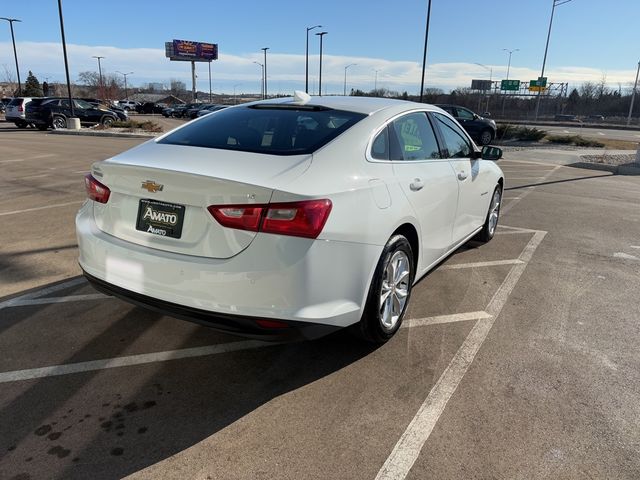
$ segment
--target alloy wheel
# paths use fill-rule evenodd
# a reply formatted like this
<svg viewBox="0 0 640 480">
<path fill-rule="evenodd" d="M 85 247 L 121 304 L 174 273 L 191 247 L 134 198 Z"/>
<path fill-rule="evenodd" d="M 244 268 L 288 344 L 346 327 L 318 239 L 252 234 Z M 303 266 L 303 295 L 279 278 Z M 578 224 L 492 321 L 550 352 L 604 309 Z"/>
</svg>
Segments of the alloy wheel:
<svg viewBox="0 0 640 480">
<path fill-rule="evenodd" d="M 380 321 L 385 329 L 390 330 L 394 328 L 403 313 L 407 300 L 410 285 L 409 284 L 411 277 L 411 264 L 407 255 L 404 251 L 398 250 L 393 254 L 384 271 L 384 275 L 379 300 L 379 307 Z"/>
</svg>

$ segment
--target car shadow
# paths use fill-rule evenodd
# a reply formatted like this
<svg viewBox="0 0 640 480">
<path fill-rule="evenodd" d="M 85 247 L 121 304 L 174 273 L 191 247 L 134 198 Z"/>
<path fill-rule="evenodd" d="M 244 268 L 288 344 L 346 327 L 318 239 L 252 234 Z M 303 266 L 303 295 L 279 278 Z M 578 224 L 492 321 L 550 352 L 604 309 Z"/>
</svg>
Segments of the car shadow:
<svg viewBox="0 0 640 480">
<path fill-rule="evenodd" d="M 376 347 L 356 341 L 348 332 L 343 331 L 315 341 L 283 344 L 268 344 L 234 352 L 79 373 L 4 384 L 0 396 L 0 421 L 4 433 L 0 441 L 0 475 L 24 475 L 16 478 L 51 478 L 54 471 L 57 478 L 120 478 L 168 458 L 200 442 L 254 411 L 275 398 L 321 379 L 370 354 Z M 70 354 L 61 364 L 71 364 L 91 358 L 120 357 L 161 319 L 161 315 L 133 306 L 78 350 Z M 198 326 L 179 348 L 189 347 L 200 338 L 211 334 L 211 330 Z M 219 343 L 243 342 L 243 339 L 220 334 Z"/>
</svg>

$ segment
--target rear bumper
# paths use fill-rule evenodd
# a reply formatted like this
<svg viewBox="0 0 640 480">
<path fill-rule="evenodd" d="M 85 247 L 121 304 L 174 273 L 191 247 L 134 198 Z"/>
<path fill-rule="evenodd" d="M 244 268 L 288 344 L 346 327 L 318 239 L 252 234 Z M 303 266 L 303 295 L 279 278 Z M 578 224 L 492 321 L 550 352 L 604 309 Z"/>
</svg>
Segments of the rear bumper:
<svg viewBox="0 0 640 480">
<path fill-rule="evenodd" d="M 257 320 L 263 320 L 253 317 L 216 313 L 200 309 L 177 304 L 161 300 L 113 285 L 83 272 L 85 277 L 96 290 L 148 309 L 164 314 L 203 325 L 225 333 L 269 341 L 281 341 L 310 340 L 327 335 L 339 329 L 338 327 L 303 322 L 285 321 L 286 327 L 269 328 L 261 327 Z"/>
<path fill-rule="evenodd" d="M 173 253 L 119 239 L 99 230 L 93 218 L 93 202 L 87 201 L 76 216 L 76 227 L 79 249 L 79 263 L 88 278 L 103 289 L 111 289 L 114 295 L 184 318 L 197 319 L 227 331 L 247 326 L 245 320 L 255 327 L 257 319 L 270 319 L 288 322 L 300 331 L 304 323 L 315 328 L 319 325 L 339 328 L 348 326 L 360 320 L 371 277 L 382 250 L 382 246 L 259 234 L 245 250 L 231 258 L 219 259 Z M 233 326 L 225 327 L 227 319 L 233 320 Z M 211 322 L 214 317 L 226 322 Z"/>
</svg>

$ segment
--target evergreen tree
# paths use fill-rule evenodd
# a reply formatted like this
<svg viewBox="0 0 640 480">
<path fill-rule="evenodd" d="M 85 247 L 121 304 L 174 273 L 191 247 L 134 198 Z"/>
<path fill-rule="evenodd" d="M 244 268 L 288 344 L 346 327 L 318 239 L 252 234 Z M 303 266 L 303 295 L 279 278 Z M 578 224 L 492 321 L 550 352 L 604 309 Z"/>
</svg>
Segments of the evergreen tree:
<svg viewBox="0 0 640 480">
<path fill-rule="evenodd" d="M 27 97 L 39 97 L 43 96 L 43 92 L 40 83 L 33 73 L 30 70 L 23 89 L 23 95 Z"/>
</svg>

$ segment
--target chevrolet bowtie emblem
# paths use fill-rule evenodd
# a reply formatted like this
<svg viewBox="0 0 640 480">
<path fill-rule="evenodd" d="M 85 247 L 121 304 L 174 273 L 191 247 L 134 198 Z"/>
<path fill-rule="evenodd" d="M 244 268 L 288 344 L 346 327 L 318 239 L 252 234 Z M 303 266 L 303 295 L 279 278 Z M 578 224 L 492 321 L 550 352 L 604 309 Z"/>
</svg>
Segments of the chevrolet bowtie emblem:
<svg viewBox="0 0 640 480">
<path fill-rule="evenodd" d="M 142 182 L 141 188 L 145 189 L 151 193 L 153 193 L 164 190 L 163 189 L 164 185 L 156 183 L 156 182 L 149 180 L 145 180 L 147 181 Z"/>
</svg>

